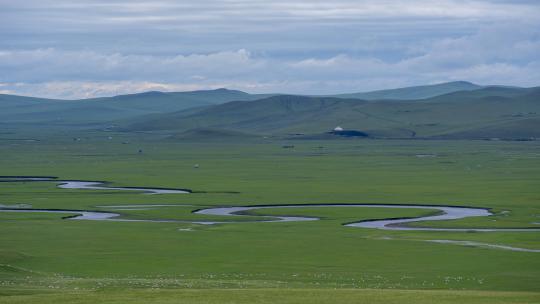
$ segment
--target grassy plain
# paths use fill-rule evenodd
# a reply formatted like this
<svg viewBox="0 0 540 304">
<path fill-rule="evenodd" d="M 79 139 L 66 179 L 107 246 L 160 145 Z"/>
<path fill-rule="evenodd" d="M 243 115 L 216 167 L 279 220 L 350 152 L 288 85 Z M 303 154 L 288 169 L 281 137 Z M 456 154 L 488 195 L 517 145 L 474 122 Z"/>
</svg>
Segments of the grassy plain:
<svg viewBox="0 0 540 304">
<path fill-rule="evenodd" d="M 495 304 L 517 304 L 536 303 L 539 296 L 535 293 L 516 292 L 438 291 L 413 290 L 409 291 L 397 290 L 362 290 L 340 289 L 261 289 L 239 290 L 208 289 L 156 290 L 135 289 L 135 290 L 88 292 L 78 292 L 24 295 L 0 298 L 0 304 L 7 298 L 7 303 L 27 303 L 60 304 L 64 303 L 77 304 L 109 303 L 113 304 L 134 303 L 155 303 L 162 304 L 183 303 L 206 304 L 258 304 L 281 303 L 287 304 L 312 303 L 328 303 L 347 304 L 351 303 L 368 304 L 383 304 L 408 303 L 429 304 L 433 303 L 452 304 L 456 303 Z"/>
<path fill-rule="evenodd" d="M 540 301 L 540 254 L 426 242 L 435 239 L 465 240 L 540 250 L 540 232 L 495 232 L 489 233 L 385 231 L 344 227 L 343 223 L 362 219 L 423 215 L 432 211 L 367 208 L 298 208 L 293 215 L 320 216 L 321 221 L 292 223 L 235 223 L 211 226 L 179 223 L 128 223 L 61 220 L 61 215 L 0 213 L 0 303 L 95 303 L 107 298 L 111 304 L 151 299 L 157 303 L 172 303 L 180 299 L 187 303 L 268 303 L 343 302 L 390 303 L 395 302 L 532 303 Z M 155 135 L 111 133 L 89 133 L 80 135 L 43 135 L 39 141 L 4 140 L 0 142 L 0 175 L 52 175 L 63 179 L 106 180 L 117 186 L 133 186 L 187 188 L 196 191 L 191 194 L 148 195 L 135 192 L 57 189 L 53 182 L 0 183 L 0 205 L 28 204 L 35 208 L 114 210 L 101 206 L 141 204 L 175 204 L 182 205 L 149 210 L 119 210 L 125 218 L 185 219 L 223 219 L 216 216 L 192 215 L 192 210 L 210 206 L 231 205 L 341 203 L 397 204 L 401 203 L 462 205 L 492 208 L 494 217 L 418 224 L 445 227 L 539 227 L 540 213 L 540 143 L 534 142 L 361 140 L 325 141 L 287 141 L 276 139 L 253 139 L 247 142 L 172 141 Z M 258 214 L 290 214 L 291 210 L 277 208 L 254 211 Z"/>
</svg>

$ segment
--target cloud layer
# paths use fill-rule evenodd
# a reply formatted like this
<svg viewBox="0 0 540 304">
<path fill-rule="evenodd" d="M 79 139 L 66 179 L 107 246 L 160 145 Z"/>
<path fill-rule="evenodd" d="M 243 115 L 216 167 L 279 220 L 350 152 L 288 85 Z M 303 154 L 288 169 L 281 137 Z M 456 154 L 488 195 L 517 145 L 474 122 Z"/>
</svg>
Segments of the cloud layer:
<svg viewBox="0 0 540 304">
<path fill-rule="evenodd" d="M 241 0 L 167 1 L 22 1 L 16 2 L 0 0 L 0 37 L 5 42 L 0 48 L 0 93 L 66 98 L 92 97 L 155 90 L 174 91 L 226 87 L 255 92 L 280 92 L 321 94 L 358 91 L 457 80 L 467 80 L 485 84 L 504 84 L 526 86 L 540 85 L 540 5 L 533 1 L 466 1 L 454 0 L 420 1 L 245 1 Z"/>
</svg>

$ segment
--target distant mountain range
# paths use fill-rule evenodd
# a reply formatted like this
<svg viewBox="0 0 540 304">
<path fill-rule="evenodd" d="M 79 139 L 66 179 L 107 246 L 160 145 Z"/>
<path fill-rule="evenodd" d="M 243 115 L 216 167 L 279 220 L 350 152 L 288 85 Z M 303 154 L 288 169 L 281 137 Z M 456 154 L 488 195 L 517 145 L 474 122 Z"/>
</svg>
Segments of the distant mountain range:
<svg viewBox="0 0 540 304">
<path fill-rule="evenodd" d="M 350 130 L 355 130 L 367 133 L 371 137 L 386 138 L 495 138 L 514 139 L 540 137 L 540 88 L 530 89 L 490 87 L 472 91 L 461 91 L 419 100 L 377 100 L 373 101 L 330 97 L 313 97 L 286 95 L 274 96 L 254 101 L 236 101 L 198 109 L 138 118 L 125 124 L 125 130 L 134 131 L 186 131 L 192 129 L 221 129 L 256 134 L 293 134 L 297 137 L 318 138 L 317 135 L 325 134 L 338 125 Z"/>
<path fill-rule="evenodd" d="M 330 96 L 307 96 L 272 94 L 260 95 L 225 89 L 173 93 L 151 92 L 103 98 L 67 101 L 4 95 L 0 95 L 0 123 L 17 127 L 54 126 L 66 128 L 72 127 L 98 129 L 106 125 L 116 125 L 115 130 L 127 132 L 155 132 L 170 134 L 172 139 L 193 139 L 244 138 L 266 136 L 303 139 L 334 138 L 357 134 L 374 138 L 477 139 L 490 139 L 494 138 L 516 140 L 540 138 L 540 87 L 526 88 L 495 86 L 480 86 L 466 82 L 452 82 L 443 84 Z M 338 125 L 351 132 L 329 132 Z"/>
<path fill-rule="evenodd" d="M 224 89 L 186 92 L 159 92 L 155 91 L 109 97 L 75 100 L 59 100 L 0 94 L 0 122 L 5 123 L 59 124 L 97 124 L 145 115 L 159 113 L 166 113 L 191 108 L 206 106 L 237 100 L 254 100 L 270 96 L 263 94 L 250 94 L 240 91 Z"/>
<path fill-rule="evenodd" d="M 331 97 L 348 98 L 370 100 L 411 100 L 428 98 L 459 91 L 470 91 L 484 88 L 484 86 L 480 86 L 466 81 L 456 81 L 454 82 L 450 82 L 431 85 L 417 86 L 393 89 L 372 91 L 370 92 L 365 92 L 345 94 L 334 95 Z"/>
</svg>

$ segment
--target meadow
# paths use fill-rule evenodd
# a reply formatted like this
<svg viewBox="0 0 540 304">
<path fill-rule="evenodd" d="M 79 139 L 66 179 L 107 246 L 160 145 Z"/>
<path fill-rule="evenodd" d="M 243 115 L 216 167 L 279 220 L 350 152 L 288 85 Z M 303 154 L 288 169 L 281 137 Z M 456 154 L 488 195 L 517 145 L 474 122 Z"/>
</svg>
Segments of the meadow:
<svg viewBox="0 0 540 304">
<path fill-rule="evenodd" d="M 93 303 L 106 300 L 111 303 L 144 302 L 151 297 L 153 303 L 352 303 L 434 303 L 532 303 L 540 301 L 540 253 L 427 242 L 431 240 L 470 241 L 540 250 L 540 232 L 475 232 L 389 231 L 343 227 L 344 223 L 366 219 L 422 216 L 434 211 L 423 209 L 343 208 L 299 208 L 293 211 L 278 208 L 253 211 L 263 215 L 304 215 L 321 217 L 320 221 L 280 223 L 233 223 L 214 225 L 182 223 L 133 223 L 64 220 L 62 214 L 0 213 L 0 303 Z M 414 223 L 418 226 L 470 228 L 538 228 L 540 220 L 540 144 L 534 141 L 356 140 L 285 140 L 277 138 L 253 138 L 241 141 L 176 140 L 140 133 L 87 132 L 82 134 L 33 134 L 35 141 L 19 140 L 29 136 L 5 134 L 0 141 L 0 176 L 56 176 L 60 179 L 95 180 L 110 181 L 112 186 L 190 188 L 194 193 L 152 195 L 124 191 L 59 189 L 54 182 L 0 182 L 0 205 L 24 204 L 36 208 L 106 210 L 121 213 L 123 218 L 139 219 L 224 220 L 218 216 L 194 215 L 193 210 L 213 206 L 226 206 L 339 203 L 399 204 L 403 203 L 490 207 L 494 216 L 450 221 Z M 113 206 L 139 204 L 171 204 L 163 208 L 132 210 Z"/>
</svg>

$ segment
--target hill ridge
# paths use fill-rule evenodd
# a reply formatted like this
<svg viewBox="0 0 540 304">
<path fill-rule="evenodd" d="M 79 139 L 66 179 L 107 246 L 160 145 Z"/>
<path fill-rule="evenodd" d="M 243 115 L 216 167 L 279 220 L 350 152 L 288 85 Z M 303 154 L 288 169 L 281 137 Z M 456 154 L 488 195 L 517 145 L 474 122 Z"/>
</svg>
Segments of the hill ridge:
<svg viewBox="0 0 540 304">
<path fill-rule="evenodd" d="M 456 92 L 420 100 L 367 100 L 330 97 L 318 97 L 287 95 L 278 95 L 252 101 L 236 101 L 189 111 L 180 111 L 134 121 L 124 126 L 125 130 L 132 131 L 186 130 L 194 127 L 233 130 L 249 133 L 270 134 L 320 134 L 328 132 L 338 125 L 347 129 L 367 133 L 370 137 L 383 138 L 435 138 L 454 133 L 461 134 L 467 138 L 486 138 L 481 134 L 488 134 L 483 128 L 489 128 L 491 137 L 496 137 L 497 132 L 503 133 L 496 126 L 509 124 L 516 132 L 516 138 L 537 137 L 535 131 L 520 130 L 520 120 L 527 118 L 527 122 L 523 124 L 523 129 L 529 129 L 537 123 L 535 119 L 540 111 L 540 89 L 532 88 L 511 88 L 487 87 L 480 90 Z M 505 131 L 504 138 L 514 138 Z"/>
</svg>

